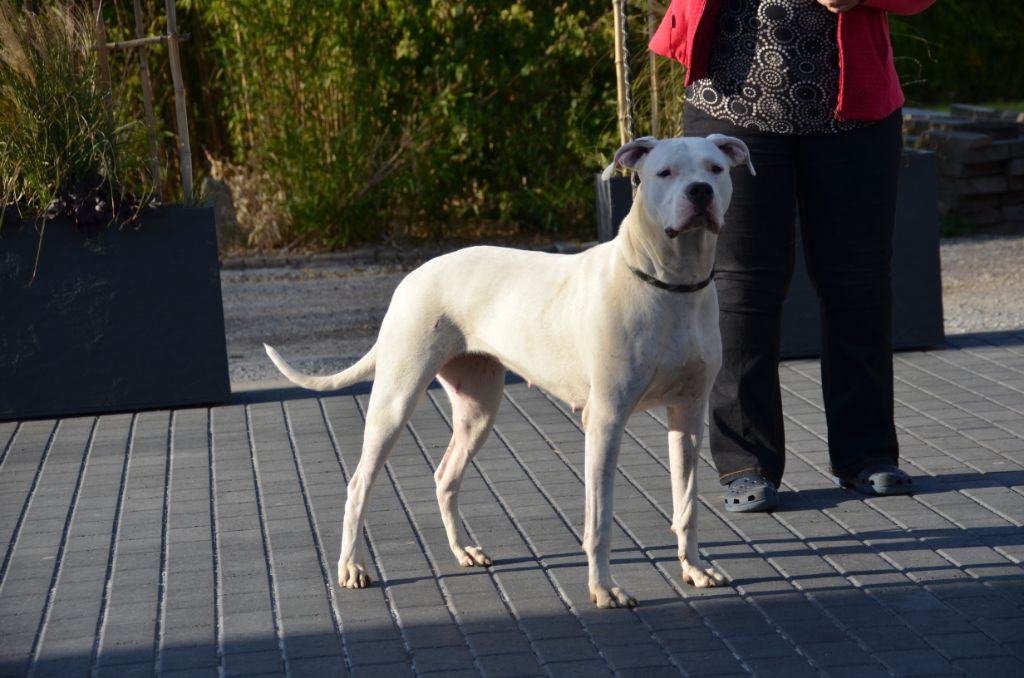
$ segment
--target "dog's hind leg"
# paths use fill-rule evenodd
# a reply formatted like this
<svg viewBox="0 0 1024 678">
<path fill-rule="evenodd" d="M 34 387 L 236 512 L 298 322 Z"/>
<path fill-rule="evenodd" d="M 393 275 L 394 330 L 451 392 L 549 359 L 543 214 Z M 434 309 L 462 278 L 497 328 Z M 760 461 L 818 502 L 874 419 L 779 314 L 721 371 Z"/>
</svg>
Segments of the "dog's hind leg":
<svg viewBox="0 0 1024 678">
<path fill-rule="evenodd" d="M 505 369 L 500 363 L 490 357 L 479 355 L 463 355 L 450 360 L 437 375 L 451 401 L 453 434 L 448 448 L 435 472 L 436 492 L 441 515 L 452 551 L 461 566 L 488 566 L 492 561 L 479 546 L 467 545 L 458 509 L 458 494 L 465 468 L 483 444 L 493 425 L 503 392 Z"/>
<path fill-rule="evenodd" d="M 366 588 L 371 582 L 364 565 L 362 529 L 367 496 L 371 486 L 383 467 L 401 432 L 432 377 L 432 372 L 423 375 L 416 381 L 392 378 L 391 374 L 382 375 L 378 373 L 367 410 L 362 451 L 358 465 L 349 482 L 344 514 L 341 549 L 338 565 L 338 583 L 345 588 Z M 401 369 L 390 372 L 403 374 Z"/>
<path fill-rule="evenodd" d="M 682 577 L 685 582 L 700 588 L 719 586 L 726 583 L 726 578 L 700 558 L 698 548 L 697 525 L 697 513 L 698 503 L 696 472 L 703 429 L 703 407 L 699 404 L 694 404 L 687 408 L 668 407 L 669 432 L 668 437 L 671 482 L 673 501 L 673 515 L 671 529 L 678 537 L 678 555 L 682 568 Z"/>
</svg>

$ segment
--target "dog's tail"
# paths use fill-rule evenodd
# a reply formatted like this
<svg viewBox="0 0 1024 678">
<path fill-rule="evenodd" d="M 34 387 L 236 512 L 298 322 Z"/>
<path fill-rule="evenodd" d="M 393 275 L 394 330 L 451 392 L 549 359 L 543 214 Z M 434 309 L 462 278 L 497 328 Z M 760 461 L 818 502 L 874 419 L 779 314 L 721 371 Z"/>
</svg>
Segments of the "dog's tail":
<svg viewBox="0 0 1024 678">
<path fill-rule="evenodd" d="M 301 387 L 318 391 L 328 391 L 340 389 L 361 382 L 371 380 L 375 373 L 375 353 L 376 345 L 372 348 L 352 366 L 335 374 L 327 376 L 315 376 L 307 375 L 296 370 L 287 363 L 274 348 L 264 343 L 266 352 L 275 365 L 284 376 L 293 383 Z"/>
</svg>

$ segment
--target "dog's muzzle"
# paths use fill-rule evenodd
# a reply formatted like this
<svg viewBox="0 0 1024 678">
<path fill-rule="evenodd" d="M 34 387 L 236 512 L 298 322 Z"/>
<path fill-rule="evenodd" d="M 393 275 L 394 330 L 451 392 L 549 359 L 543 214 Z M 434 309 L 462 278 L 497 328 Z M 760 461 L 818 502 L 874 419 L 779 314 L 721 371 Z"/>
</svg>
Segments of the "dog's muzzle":
<svg viewBox="0 0 1024 678">
<path fill-rule="evenodd" d="M 693 207 L 693 213 L 682 228 L 666 227 L 665 232 L 669 238 L 673 239 L 683 232 L 701 228 L 706 228 L 716 234 L 720 232 L 721 226 L 712 216 L 709 209 L 714 199 L 714 188 L 708 182 L 693 182 L 685 188 L 685 196 Z"/>
</svg>

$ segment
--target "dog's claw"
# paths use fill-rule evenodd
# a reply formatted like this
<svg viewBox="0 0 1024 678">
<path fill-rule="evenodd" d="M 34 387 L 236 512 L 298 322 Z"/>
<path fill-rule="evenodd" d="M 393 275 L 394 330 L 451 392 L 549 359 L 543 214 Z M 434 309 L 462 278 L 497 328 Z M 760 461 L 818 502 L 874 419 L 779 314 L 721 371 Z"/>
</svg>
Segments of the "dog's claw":
<svg viewBox="0 0 1024 678">
<path fill-rule="evenodd" d="M 464 567 L 470 567 L 477 566 L 486 567 L 492 565 L 492 560 L 481 548 L 474 546 L 467 546 L 463 548 L 463 553 L 458 556 L 459 564 Z"/>
<path fill-rule="evenodd" d="M 728 579 L 713 567 L 709 566 L 705 563 L 699 562 L 697 566 L 692 565 L 685 561 L 682 564 L 682 577 L 684 582 L 698 588 L 710 588 L 728 584 Z"/>
<path fill-rule="evenodd" d="M 632 608 L 637 606 L 637 600 L 632 597 L 620 588 L 616 586 L 609 588 L 599 585 L 591 585 L 590 590 L 591 600 L 600 608 Z"/>
<path fill-rule="evenodd" d="M 362 565 L 353 563 L 346 566 L 339 566 L 338 582 L 340 586 L 350 589 L 356 589 L 367 588 L 371 583 L 371 579 Z"/>
</svg>

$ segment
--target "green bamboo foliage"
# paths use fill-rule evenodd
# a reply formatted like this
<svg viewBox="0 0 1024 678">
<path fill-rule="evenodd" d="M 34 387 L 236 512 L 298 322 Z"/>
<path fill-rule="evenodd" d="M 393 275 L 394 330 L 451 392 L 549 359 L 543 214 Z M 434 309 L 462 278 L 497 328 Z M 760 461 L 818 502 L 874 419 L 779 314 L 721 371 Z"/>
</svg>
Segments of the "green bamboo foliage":
<svg viewBox="0 0 1024 678">
<path fill-rule="evenodd" d="M 257 169 L 262 176 L 272 177 L 283 199 L 287 225 L 293 239 L 337 245 L 391 237 L 471 237 L 481 233 L 570 232 L 590 223 L 593 206 L 591 173 L 607 155 L 614 130 L 614 85 L 608 8 L 603 0 L 565 2 L 496 0 L 411 2 L 392 0 L 341 0 L 337 2 L 236 0 L 196 0 L 184 4 L 197 12 L 216 51 L 216 85 L 223 93 L 220 111 L 227 121 L 234 163 Z"/>
</svg>

